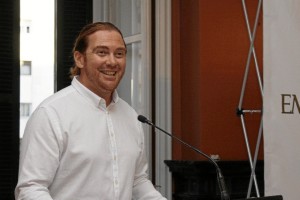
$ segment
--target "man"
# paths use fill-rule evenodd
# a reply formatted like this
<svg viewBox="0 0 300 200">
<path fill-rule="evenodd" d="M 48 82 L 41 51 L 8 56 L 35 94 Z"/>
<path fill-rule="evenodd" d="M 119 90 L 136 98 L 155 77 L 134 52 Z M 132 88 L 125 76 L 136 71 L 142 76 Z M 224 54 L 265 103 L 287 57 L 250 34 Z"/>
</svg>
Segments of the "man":
<svg viewBox="0 0 300 200">
<path fill-rule="evenodd" d="M 117 27 L 109 23 L 97 22 L 84 27 L 75 42 L 73 50 L 75 65 L 71 72 L 74 77 L 71 85 L 48 98 L 35 110 L 27 124 L 21 146 L 19 180 L 15 192 L 16 199 L 29 200 L 104 200 L 115 199 L 125 200 L 136 199 L 151 200 L 165 199 L 155 189 L 147 177 L 147 162 L 145 154 L 144 137 L 141 125 L 137 120 L 137 114 L 128 104 L 118 97 L 116 89 L 125 71 L 126 59 L 126 46 L 121 33 Z"/>
</svg>

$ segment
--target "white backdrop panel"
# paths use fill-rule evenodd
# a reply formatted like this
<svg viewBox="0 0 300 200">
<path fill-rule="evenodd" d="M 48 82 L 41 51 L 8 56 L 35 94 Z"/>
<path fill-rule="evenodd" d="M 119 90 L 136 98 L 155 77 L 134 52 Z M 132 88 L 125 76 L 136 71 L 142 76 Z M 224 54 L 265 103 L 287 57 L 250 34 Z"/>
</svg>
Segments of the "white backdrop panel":
<svg viewBox="0 0 300 200">
<path fill-rule="evenodd" d="M 282 194 L 285 200 L 299 200 L 300 178 L 300 109 L 299 105 L 300 99 L 300 0 L 266 0 L 263 2 L 264 46 L 264 142 L 265 178 L 265 194 L 268 195 Z"/>
</svg>

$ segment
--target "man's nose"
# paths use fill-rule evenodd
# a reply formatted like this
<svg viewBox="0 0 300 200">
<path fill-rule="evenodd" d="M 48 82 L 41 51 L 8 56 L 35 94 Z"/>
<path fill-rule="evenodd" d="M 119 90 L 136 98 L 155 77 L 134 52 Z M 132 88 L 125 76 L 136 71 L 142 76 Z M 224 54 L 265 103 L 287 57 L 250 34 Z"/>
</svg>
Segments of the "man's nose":
<svg viewBox="0 0 300 200">
<path fill-rule="evenodd" d="M 116 59 L 115 55 L 112 53 L 110 54 L 109 55 L 107 59 L 107 65 L 114 66 L 115 66 L 117 62 Z"/>
</svg>

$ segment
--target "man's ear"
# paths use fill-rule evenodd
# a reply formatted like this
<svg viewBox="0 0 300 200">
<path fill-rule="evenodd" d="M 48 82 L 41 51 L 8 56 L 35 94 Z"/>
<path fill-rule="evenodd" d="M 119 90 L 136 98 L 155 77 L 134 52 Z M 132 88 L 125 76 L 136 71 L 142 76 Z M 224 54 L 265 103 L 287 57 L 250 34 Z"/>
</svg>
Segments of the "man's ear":
<svg viewBox="0 0 300 200">
<path fill-rule="evenodd" d="M 75 51 L 73 55 L 75 63 L 78 68 L 83 68 L 85 63 L 83 62 L 85 62 L 84 55 L 78 51 Z"/>
</svg>

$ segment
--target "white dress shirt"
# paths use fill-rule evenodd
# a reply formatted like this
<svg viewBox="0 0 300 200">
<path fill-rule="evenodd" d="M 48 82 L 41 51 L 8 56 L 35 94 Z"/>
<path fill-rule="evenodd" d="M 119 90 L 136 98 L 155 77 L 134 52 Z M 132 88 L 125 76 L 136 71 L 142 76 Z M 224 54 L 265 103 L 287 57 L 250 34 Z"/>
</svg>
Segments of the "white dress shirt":
<svg viewBox="0 0 300 200">
<path fill-rule="evenodd" d="M 145 154 L 143 129 L 138 121 L 136 112 L 114 92 L 112 102 L 107 108 L 104 100 L 89 90 L 74 77 L 71 85 L 48 98 L 35 110 L 27 124 L 21 144 L 19 178 L 15 193 L 16 199 L 21 200 L 117 200 L 129 200 L 133 199 L 152 200 L 165 199 L 155 189 L 147 177 L 147 160 Z"/>
</svg>

